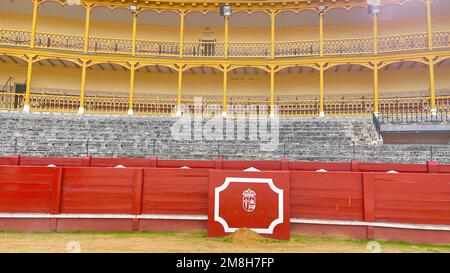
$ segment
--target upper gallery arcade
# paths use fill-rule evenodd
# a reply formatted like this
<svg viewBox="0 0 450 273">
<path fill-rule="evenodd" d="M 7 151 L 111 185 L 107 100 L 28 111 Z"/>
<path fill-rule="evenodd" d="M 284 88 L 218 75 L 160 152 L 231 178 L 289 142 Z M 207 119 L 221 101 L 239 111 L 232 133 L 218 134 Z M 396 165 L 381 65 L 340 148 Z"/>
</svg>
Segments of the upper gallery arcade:
<svg viewBox="0 0 450 273">
<path fill-rule="evenodd" d="M 406 105 L 420 103 L 425 111 L 447 111 L 450 79 L 444 76 L 450 72 L 450 5 L 448 0 L 381 0 L 381 13 L 368 13 L 367 0 L 227 1 L 143 1 L 138 0 L 78 1 L 9 0 L 0 2 L 0 82 L 4 90 L 14 93 L 23 85 L 23 100 L 16 101 L 11 95 L 4 109 L 18 109 L 48 111 L 129 112 L 162 113 L 173 105 L 179 108 L 183 102 L 190 103 L 195 95 L 205 97 L 205 104 L 217 102 L 225 113 L 227 104 L 267 104 L 272 114 L 276 106 L 285 109 L 285 115 L 348 114 L 366 114 L 383 111 L 403 98 Z M 223 16 L 218 12 L 221 5 L 230 5 L 232 12 L 230 16 Z M 165 106 L 157 110 L 145 104 L 154 103 L 155 98 L 164 101 Z M 112 104 L 111 108 L 100 105 L 100 101 Z M 56 99 L 64 101 L 59 107 L 54 105 Z M 53 100 L 52 107 L 47 106 L 51 96 Z"/>
</svg>

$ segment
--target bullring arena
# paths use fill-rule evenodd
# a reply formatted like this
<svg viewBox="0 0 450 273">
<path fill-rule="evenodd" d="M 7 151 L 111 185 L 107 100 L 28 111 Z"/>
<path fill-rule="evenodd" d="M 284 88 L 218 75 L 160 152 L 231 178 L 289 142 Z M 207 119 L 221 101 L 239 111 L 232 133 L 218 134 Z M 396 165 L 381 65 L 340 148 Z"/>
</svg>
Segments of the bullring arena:
<svg viewBox="0 0 450 273">
<path fill-rule="evenodd" d="M 58 0 L 9 0 L 0 4 L 0 252 L 450 252 L 450 3 L 446 0 L 290 0 L 230 1 Z"/>
</svg>

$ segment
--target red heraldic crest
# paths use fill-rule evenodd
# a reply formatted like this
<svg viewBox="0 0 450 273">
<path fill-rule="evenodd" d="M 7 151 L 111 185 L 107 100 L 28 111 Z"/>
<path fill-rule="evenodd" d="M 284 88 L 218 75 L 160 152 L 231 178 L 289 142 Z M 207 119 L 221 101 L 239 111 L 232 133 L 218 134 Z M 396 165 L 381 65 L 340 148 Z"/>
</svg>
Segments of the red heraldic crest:
<svg viewBox="0 0 450 273">
<path fill-rule="evenodd" d="M 273 172 L 267 171 L 255 172 L 233 171 L 211 170 L 209 177 L 209 200 L 208 223 L 208 236 L 213 237 L 218 237 L 233 233 L 240 228 L 249 228 L 258 233 L 264 236 L 279 239 L 290 239 L 289 190 L 289 172 Z"/>
</svg>

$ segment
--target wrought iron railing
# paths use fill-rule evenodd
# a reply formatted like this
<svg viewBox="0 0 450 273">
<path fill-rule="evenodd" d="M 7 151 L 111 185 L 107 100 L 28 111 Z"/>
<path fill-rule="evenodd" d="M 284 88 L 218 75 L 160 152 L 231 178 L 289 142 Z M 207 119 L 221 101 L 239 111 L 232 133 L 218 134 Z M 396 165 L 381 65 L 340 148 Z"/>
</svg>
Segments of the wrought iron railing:
<svg viewBox="0 0 450 273">
<path fill-rule="evenodd" d="M 84 37 L 80 36 L 72 35 L 68 35 L 48 33 L 36 33 L 35 46 L 43 48 L 62 49 L 67 49 L 79 51 L 82 51 L 84 46 Z"/>
<path fill-rule="evenodd" d="M 383 36 L 378 37 L 378 52 L 383 53 L 416 50 L 424 50 L 428 48 L 428 33 L 411 33 L 399 35 Z M 373 53 L 373 38 L 350 38 L 346 39 L 324 40 L 324 55 L 334 55 L 369 54 Z M 84 46 L 84 37 L 75 35 L 44 33 L 36 33 L 35 46 L 43 48 L 62 49 L 81 51 Z M 306 41 L 275 42 L 275 57 L 310 56 L 317 56 L 320 52 L 319 41 Z M 235 58 L 250 57 L 248 58 L 258 57 L 262 58 L 271 56 L 271 42 L 229 42 L 228 47 L 228 57 Z M 89 52 L 128 54 L 132 54 L 132 39 L 90 37 L 88 47 Z M 179 42 L 171 41 L 158 41 L 136 40 L 136 54 L 156 56 L 180 56 Z M 225 57 L 225 44 L 221 42 L 192 42 L 186 41 L 183 47 L 183 56 L 190 57 Z M 0 45 L 30 46 L 31 31 L 0 29 Z M 433 47 L 438 48 L 450 47 L 450 31 L 439 31 L 432 34 Z"/>
</svg>

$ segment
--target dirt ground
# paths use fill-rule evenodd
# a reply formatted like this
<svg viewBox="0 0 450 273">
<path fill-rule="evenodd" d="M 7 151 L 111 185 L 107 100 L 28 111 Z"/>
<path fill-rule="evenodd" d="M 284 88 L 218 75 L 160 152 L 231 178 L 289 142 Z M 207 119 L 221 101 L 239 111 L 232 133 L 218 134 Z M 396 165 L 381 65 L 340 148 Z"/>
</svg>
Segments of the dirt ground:
<svg viewBox="0 0 450 273">
<path fill-rule="evenodd" d="M 210 253 L 217 252 L 242 252 L 246 253 L 265 252 L 292 252 L 296 253 L 305 252 L 386 252 L 394 253 L 399 252 L 413 253 L 422 252 L 443 252 L 450 253 L 450 246 L 417 245 L 398 242 L 390 242 L 357 240 L 323 237 L 316 237 L 293 235 L 289 242 L 266 239 L 250 232 L 246 232 L 222 238 L 208 238 L 204 232 L 175 233 L 90 233 L 83 232 L 67 233 L 30 233 L 0 232 L 0 252 L 80 252 L 84 253 L 101 252 L 179 252 L 189 253 L 202 252 Z"/>
</svg>

